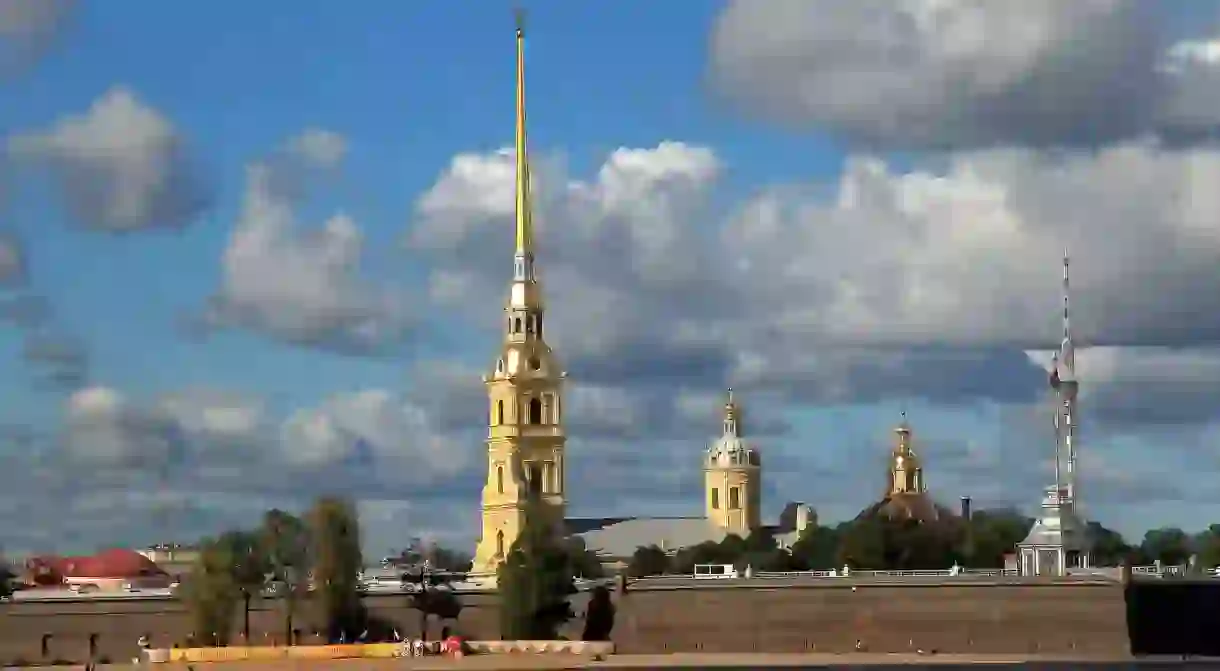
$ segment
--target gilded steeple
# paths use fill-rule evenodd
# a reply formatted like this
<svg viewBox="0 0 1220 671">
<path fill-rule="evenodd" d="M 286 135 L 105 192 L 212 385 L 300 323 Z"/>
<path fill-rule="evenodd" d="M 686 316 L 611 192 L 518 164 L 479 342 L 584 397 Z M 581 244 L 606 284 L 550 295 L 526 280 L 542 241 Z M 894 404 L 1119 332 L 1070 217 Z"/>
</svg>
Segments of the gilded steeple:
<svg viewBox="0 0 1220 671">
<path fill-rule="evenodd" d="M 504 338 L 493 369 L 484 377 L 489 399 L 488 448 L 488 473 L 482 496 L 482 535 L 475 554 L 474 572 L 489 575 L 503 562 L 523 528 L 527 511 L 555 532 L 561 534 L 566 503 L 563 383 L 566 374 L 546 341 L 544 325 L 545 305 L 535 276 L 529 170 L 525 131 L 524 36 L 522 17 L 518 13 L 516 29 L 516 167 L 514 271 L 504 315 Z"/>
<path fill-rule="evenodd" d="M 895 445 L 892 451 L 889 473 L 889 495 L 922 493 L 927 490 L 924 482 L 922 465 L 912 446 L 912 432 L 904 411 L 901 423 L 894 430 L 896 437 Z"/>
<path fill-rule="evenodd" d="M 733 391 L 730 387 L 727 391 L 727 397 L 724 409 L 724 426 L 723 435 L 728 436 L 741 437 L 741 422 L 739 409 L 734 399 Z"/>
<path fill-rule="evenodd" d="M 515 139 L 516 178 L 515 189 L 515 270 L 514 279 L 518 281 L 528 281 L 533 279 L 533 249 L 532 210 L 526 126 L 525 66 L 524 52 L 525 50 L 524 13 L 518 10 L 516 20 L 516 94 Z"/>
</svg>

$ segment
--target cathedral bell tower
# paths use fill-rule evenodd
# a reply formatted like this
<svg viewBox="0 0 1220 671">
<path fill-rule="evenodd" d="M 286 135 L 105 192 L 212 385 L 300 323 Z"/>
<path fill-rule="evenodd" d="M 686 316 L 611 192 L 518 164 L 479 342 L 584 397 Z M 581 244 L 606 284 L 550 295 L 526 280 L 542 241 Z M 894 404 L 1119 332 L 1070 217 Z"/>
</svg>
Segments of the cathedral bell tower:
<svg viewBox="0 0 1220 671">
<path fill-rule="evenodd" d="M 564 463 L 565 435 L 563 428 L 562 382 L 566 375 L 544 338 L 544 301 L 535 273 L 530 178 L 526 139 L 524 69 L 524 31 L 519 14 L 516 33 L 516 109 L 515 154 L 516 161 L 515 252 L 513 259 L 513 276 L 504 312 L 502 346 L 492 372 L 484 377 L 489 399 L 488 470 L 482 493 L 482 525 L 472 569 L 476 573 L 494 574 L 509 552 L 522 529 L 527 512 L 542 518 L 535 521 L 551 526 L 557 534 L 562 532 L 565 507 Z"/>
<path fill-rule="evenodd" d="M 759 452 L 743 439 L 742 413 L 730 388 L 725 405 L 722 436 L 713 442 L 707 452 L 704 465 L 706 517 L 711 524 L 727 533 L 745 537 L 761 526 L 761 460 Z"/>
</svg>

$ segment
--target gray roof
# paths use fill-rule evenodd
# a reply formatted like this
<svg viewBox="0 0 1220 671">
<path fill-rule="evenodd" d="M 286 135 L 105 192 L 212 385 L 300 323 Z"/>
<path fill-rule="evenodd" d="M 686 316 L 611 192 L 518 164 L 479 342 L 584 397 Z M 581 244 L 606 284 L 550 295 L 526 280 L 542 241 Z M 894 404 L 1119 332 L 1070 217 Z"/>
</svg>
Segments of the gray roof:
<svg viewBox="0 0 1220 671">
<path fill-rule="evenodd" d="M 667 551 L 676 551 L 682 548 L 694 546 L 706 541 L 720 541 L 726 536 L 725 531 L 711 524 L 703 517 L 689 518 L 636 518 L 609 521 L 603 526 L 578 533 L 588 549 L 596 552 L 604 558 L 624 559 L 632 556 L 636 549 L 642 546 L 656 545 Z M 573 519 L 570 523 L 582 521 Z"/>
<path fill-rule="evenodd" d="M 1090 545 L 1089 531 L 1087 526 L 1076 513 L 1072 504 L 1064 498 L 1064 493 L 1056 487 L 1047 487 L 1045 492 L 1039 517 L 1035 522 L 1026 538 L 1017 547 L 1030 547 L 1061 546 L 1069 550 L 1088 550 Z"/>
</svg>

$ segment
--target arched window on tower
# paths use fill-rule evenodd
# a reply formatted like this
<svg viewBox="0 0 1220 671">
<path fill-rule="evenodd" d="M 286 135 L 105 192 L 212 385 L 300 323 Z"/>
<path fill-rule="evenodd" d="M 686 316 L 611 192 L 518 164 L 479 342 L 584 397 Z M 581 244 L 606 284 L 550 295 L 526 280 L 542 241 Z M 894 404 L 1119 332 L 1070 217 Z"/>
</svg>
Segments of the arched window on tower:
<svg viewBox="0 0 1220 671">
<path fill-rule="evenodd" d="M 520 317 L 514 318 L 514 326 L 513 333 L 521 333 L 522 329 L 522 321 Z"/>
<path fill-rule="evenodd" d="M 530 334 L 534 333 L 535 329 L 535 319 L 533 315 L 527 315 L 526 320 L 526 332 Z"/>
<path fill-rule="evenodd" d="M 497 531 L 496 538 L 496 551 L 497 555 L 504 556 L 504 535 L 503 531 Z"/>
<path fill-rule="evenodd" d="M 537 314 L 535 317 L 536 323 L 535 325 L 536 329 L 536 333 L 539 338 L 541 338 L 543 334 L 543 318 L 542 314 Z"/>
<path fill-rule="evenodd" d="M 734 510 L 740 509 L 740 487 L 729 487 L 729 509 Z"/>
<path fill-rule="evenodd" d="M 554 395 L 549 393 L 543 396 L 543 405 L 542 420 L 544 424 L 551 425 L 555 424 L 554 401 Z"/>
<path fill-rule="evenodd" d="M 534 425 L 541 424 L 543 415 L 542 408 L 542 402 L 536 397 L 530 399 L 528 409 L 528 423 Z"/>
<path fill-rule="evenodd" d="M 496 424 L 500 425 L 504 423 L 504 401 L 499 399 L 496 403 Z"/>
<path fill-rule="evenodd" d="M 497 491 L 500 495 L 504 493 L 504 470 L 503 466 L 497 466 L 496 479 L 497 487 Z"/>
</svg>

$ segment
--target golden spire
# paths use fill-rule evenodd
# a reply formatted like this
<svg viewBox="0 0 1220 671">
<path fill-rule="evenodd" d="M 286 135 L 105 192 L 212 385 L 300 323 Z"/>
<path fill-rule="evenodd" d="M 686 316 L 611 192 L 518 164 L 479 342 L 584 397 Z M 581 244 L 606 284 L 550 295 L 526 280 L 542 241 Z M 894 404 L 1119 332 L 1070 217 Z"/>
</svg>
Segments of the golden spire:
<svg viewBox="0 0 1220 671">
<path fill-rule="evenodd" d="M 518 255 L 531 256 L 533 251 L 532 216 L 530 198 L 530 179 L 526 137 L 525 79 L 524 72 L 524 11 L 519 9 L 516 13 L 516 115 L 515 138 L 516 170 L 516 202 L 515 207 L 516 229 L 516 251 Z"/>
<path fill-rule="evenodd" d="M 724 408 L 724 435 L 741 436 L 741 420 L 738 406 L 735 401 L 732 388 L 728 388 L 726 402 Z"/>
</svg>

